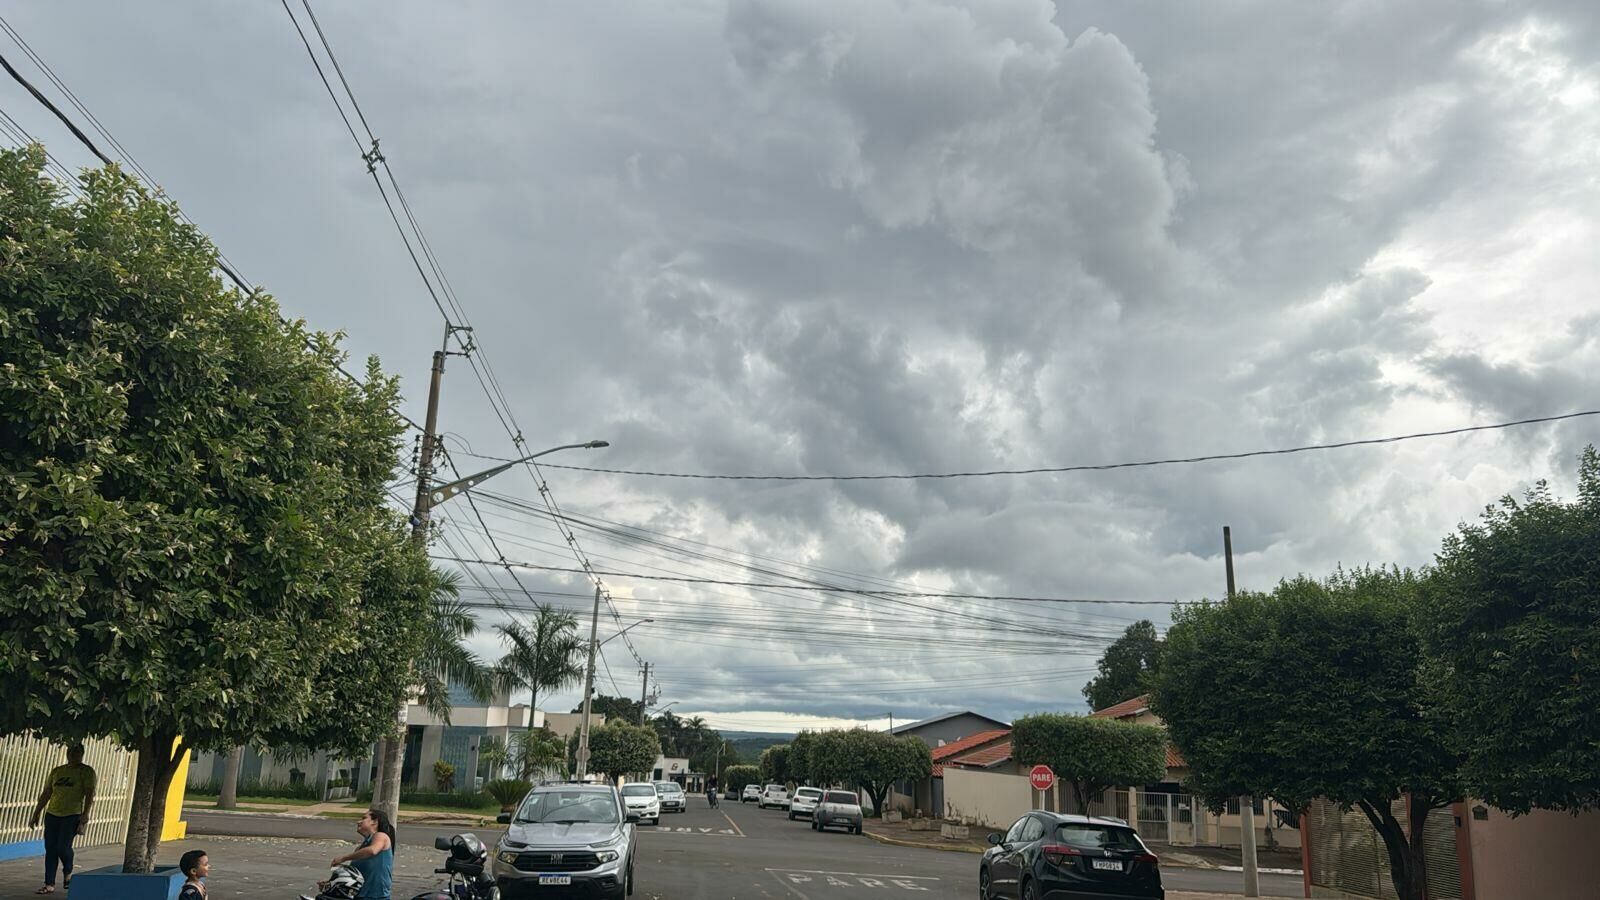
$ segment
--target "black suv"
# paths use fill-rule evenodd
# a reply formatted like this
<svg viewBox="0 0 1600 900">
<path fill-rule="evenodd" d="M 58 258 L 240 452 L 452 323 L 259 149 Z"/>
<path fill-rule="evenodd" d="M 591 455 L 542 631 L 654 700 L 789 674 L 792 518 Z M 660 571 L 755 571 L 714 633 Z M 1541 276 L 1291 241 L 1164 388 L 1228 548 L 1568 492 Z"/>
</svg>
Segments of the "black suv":
<svg viewBox="0 0 1600 900">
<path fill-rule="evenodd" d="M 1034 811 L 1022 816 L 1005 834 L 990 834 L 991 847 L 981 858 L 979 877 L 980 897 L 984 900 L 1004 897 L 1022 900 L 1165 900 L 1156 858 L 1131 827 L 1117 819 Z"/>
</svg>

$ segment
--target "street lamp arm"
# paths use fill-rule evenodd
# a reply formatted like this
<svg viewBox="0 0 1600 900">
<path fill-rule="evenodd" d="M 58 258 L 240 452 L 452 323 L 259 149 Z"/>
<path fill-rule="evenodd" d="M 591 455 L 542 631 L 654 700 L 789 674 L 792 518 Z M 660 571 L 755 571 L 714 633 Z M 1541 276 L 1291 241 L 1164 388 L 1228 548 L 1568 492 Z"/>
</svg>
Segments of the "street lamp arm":
<svg viewBox="0 0 1600 900">
<path fill-rule="evenodd" d="M 628 631 L 642 624 L 653 622 L 654 618 L 645 618 L 626 627 L 605 639 L 599 642 L 598 646 L 602 646 L 606 643 L 624 634 Z"/>
<path fill-rule="evenodd" d="M 510 461 L 478 473 L 433 488 L 428 495 L 428 505 L 430 509 L 479 484 L 517 465 L 554 452 L 570 449 L 597 449 L 609 446 L 608 441 L 596 440 L 583 443 L 562 445 Z"/>
</svg>

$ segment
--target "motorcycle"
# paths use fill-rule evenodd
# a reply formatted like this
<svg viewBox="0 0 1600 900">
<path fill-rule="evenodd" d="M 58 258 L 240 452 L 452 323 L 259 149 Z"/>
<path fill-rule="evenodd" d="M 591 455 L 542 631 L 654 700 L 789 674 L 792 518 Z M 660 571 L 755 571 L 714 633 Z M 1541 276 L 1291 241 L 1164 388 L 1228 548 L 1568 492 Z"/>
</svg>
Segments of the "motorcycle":
<svg viewBox="0 0 1600 900">
<path fill-rule="evenodd" d="M 443 868 L 434 869 L 436 874 L 445 874 L 450 877 L 444 885 L 417 895 L 411 900 L 500 900 L 501 894 L 495 879 L 487 870 L 490 851 L 473 833 L 461 833 L 450 838 L 436 837 L 434 843 L 435 849 L 449 853 Z"/>
<path fill-rule="evenodd" d="M 364 883 L 364 878 L 358 869 L 346 864 L 341 864 L 332 868 L 328 879 L 318 883 L 318 891 L 314 896 L 301 894 L 299 900 L 351 900 L 358 895 Z"/>
</svg>

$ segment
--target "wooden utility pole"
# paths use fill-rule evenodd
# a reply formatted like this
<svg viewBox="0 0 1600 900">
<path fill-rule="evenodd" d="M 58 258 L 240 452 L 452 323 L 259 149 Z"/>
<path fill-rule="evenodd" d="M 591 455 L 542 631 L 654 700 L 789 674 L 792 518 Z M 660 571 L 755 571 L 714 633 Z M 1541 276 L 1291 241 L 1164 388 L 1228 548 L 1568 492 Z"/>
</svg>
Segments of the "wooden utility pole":
<svg viewBox="0 0 1600 900">
<path fill-rule="evenodd" d="M 642 727 L 645 723 L 645 713 L 648 694 L 648 685 L 650 664 L 645 662 L 643 668 L 643 672 L 640 707 L 638 719 L 638 724 Z"/>
<path fill-rule="evenodd" d="M 1239 797 L 1242 864 L 1244 879 L 1244 895 L 1248 897 L 1260 897 L 1256 840 L 1254 831 L 1253 798 L 1250 794 Z M 1234 597 L 1236 589 L 1231 540 L 1231 529 L 1224 525 L 1223 532 L 1227 595 L 1230 600 Z"/>
<path fill-rule="evenodd" d="M 590 753 L 591 710 L 597 648 L 597 633 L 599 610 L 601 598 L 601 586 L 597 584 L 595 590 L 594 610 L 592 619 L 582 708 L 579 745 L 577 749 L 577 778 L 580 782 L 584 780 L 588 772 L 588 764 Z"/>
</svg>

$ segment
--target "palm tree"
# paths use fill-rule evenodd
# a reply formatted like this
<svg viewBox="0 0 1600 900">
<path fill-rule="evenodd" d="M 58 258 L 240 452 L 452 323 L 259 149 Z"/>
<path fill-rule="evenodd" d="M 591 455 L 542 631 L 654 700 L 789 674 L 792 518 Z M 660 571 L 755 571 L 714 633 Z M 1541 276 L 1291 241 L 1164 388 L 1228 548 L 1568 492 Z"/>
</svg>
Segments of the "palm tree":
<svg viewBox="0 0 1600 900">
<path fill-rule="evenodd" d="M 495 626 L 508 649 L 495 668 L 495 675 L 501 685 L 510 688 L 524 688 L 531 691 L 530 708 L 537 711 L 537 699 L 541 690 L 559 690 L 583 677 L 584 670 L 578 658 L 585 645 L 577 633 L 577 619 L 573 613 L 545 604 L 538 604 L 530 622 L 526 625 L 516 622 Z M 534 727 L 533 717 L 530 713 L 529 729 Z"/>
<path fill-rule="evenodd" d="M 431 714 L 449 724 L 450 709 L 449 684 L 453 681 L 462 685 L 474 699 L 486 703 L 492 698 L 496 684 L 495 672 L 467 647 L 465 641 L 476 632 L 477 623 L 469 608 L 459 599 L 459 579 L 452 571 L 436 570 L 436 583 L 433 600 L 432 627 L 428 629 L 426 643 L 416 662 L 415 675 L 418 685 L 418 700 Z"/>
</svg>

